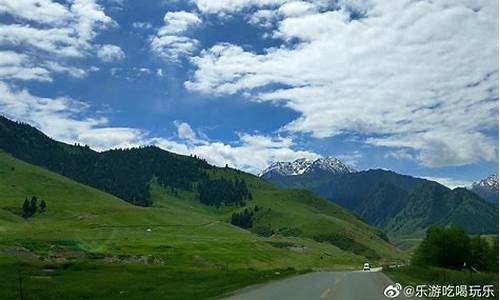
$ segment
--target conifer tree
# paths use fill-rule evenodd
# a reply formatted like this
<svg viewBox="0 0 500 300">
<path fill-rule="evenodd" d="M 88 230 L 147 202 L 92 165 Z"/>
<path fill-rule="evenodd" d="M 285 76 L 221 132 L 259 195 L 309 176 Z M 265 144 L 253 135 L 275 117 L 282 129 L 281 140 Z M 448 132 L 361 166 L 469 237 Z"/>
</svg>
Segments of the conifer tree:
<svg viewBox="0 0 500 300">
<path fill-rule="evenodd" d="M 22 209 L 22 214 L 23 218 L 26 218 L 30 217 L 30 204 L 28 200 L 28 198 L 25 198 Z"/>
<path fill-rule="evenodd" d="M 37 200 L 36 196 L 34 196 L 31 198 L 30 205 L 30 216 L 32 216 L 36 213 L 37 207 Z"/>
<path fill-rule="evenodd" d="M 40 204 L 40 208 L 41 212 L 44 212 L 46 208 L 46 204 L 45 200 L 42 199 Z"/>
</svg>

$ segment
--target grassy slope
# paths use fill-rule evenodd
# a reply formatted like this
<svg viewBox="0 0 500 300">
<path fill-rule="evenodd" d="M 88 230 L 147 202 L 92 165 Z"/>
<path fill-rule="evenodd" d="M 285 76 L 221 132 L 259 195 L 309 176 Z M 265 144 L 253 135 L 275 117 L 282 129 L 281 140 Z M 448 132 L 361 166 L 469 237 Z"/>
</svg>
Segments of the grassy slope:
<svg viewBox="0 0 500 300">
<path fill-rule="evenodd" d="M 231 263 L 232 266 L 257 267 L 273 265 L 263 264 L 266 256 L 282 256 L 284 251 L 268 245 L 266 238 L 262 238 L 222 221 L 226 218 L 213 208 L 206 207 L 193 201 L 177 201 L 172 197 L 158 193 L 155 197 L 165 197 L 163 204 L 153 208 L 136 207 L 108 194 L 77 183 L 66 178 L 37 167 L 22 162 L 4 154 L 0 154 L 0 201 L 3 211 L 0 215 L 2 224 L 1 244 L 25 243 L 29 240 L 38 252 L 43 253 L 52 241 L 73 241 L 76 247 L 93 253 L 165 255 L 165 250 L 168 246 L 168 257 L 171 264 L 184 265 L 198 253 L 203 254 L 207 263 Z M 6 211 L 5 208 L 20 207 L 25 196 L 36 195 L 48 203 L 47 213 L 39 214 L 26 221 Z M 328 245 L 319 245 L 320 248 L 327 247 L 341 258 L 351 259 L 356 257 Z M 292 262 L 299 257 L 293 251 L 284 257 L 290 257 Z M 229 257 L 224 253 L 233 247 L 238 250 Z M 273 259 L 277 267 L 281 263 Z M 152 231 L 146 232 L 149 227 Z"/>
<path fill-rule="evenodd" d="M 344 236 L 375 251 L 381 258 L 405 260 L 406 255 L 396 248 L 382 240 L 380 236 L 382 231 L 367 225 L 336 204 L 324 200 L 305 190 L 289 190 L 277 189 L 258 177 L 231 169 L 217 169 L 211 172 L 213 177 L 244 178 L 253 194 L 254 200 L 249 203 L 250 208 L 256 205 L 272 211 L 260 215 L 255 225 L 272 228 L 277 234 L 310 238 L 320 234 L 324 235 L 333 234 Z M 229 220 L 232 212 L 241 208 L 229 208 L 221 209 L 209 208 L 200 204 L 191 195 L 191 202 L 181 201 L 181 203 L 190 203 L 190 209 L 197 207 L 203 211 L 210 210 L 214 215 L 222 220 Z"/>
<path fill-rule="evenodd" d="M 270 279 L 271 270 L 293 267 L 298 270 L 313 268 L 342 268 L 359 265 L 365 259 L 343 251 L 327 243 L 318 243 L 306 238 L 307 234 L 300 237 L 289 237 L 275 236 L 268 238 L 261 237 L 226 223 L 231 213 L 228 208 L 218 209 L 201 205 L 187 194 L 181 198 L 166 194 L 159 186 L 153 186 L 154 208 L 136 207 L 108 194 L 77 183 L 64 177 L 15 159 L 0 152 L 0 274 L 7 279 L 0 284 L 0 289 L 6 293 L 4 299 L 15 297 L 17 283 L 13 269 L 22 260 L 22 273 L 28 273 L 25 286 L 27 294 L 36 293 L 43 299 L 57 298 L 57 294 L 71 294 L 76 298 L 111 299 L 119 296 L 119 291 L 126 291 L 128 298 L 160 297 L 155 286 L 162 290 L 171 290 L 170 294 L 160 296 L 166 299 L 201 298 L 200 291 L 194 287 L 204 289 L 203 296 L 210 297 L 248 284 Z M 330 230 L 350 221 L 358 222 L 342 210 L 321 200 L 298 196 L 294 192 L 281 193 L 248 175 L 241 176 L 247 176 L 253 190 L 259 184 L 253 203 L 290 213 L 289 220 L 282 216 L 273 221 L 282 224 L 295 223 L 306 232 L 322 229 Z M 86 258 L 77 263 L 58 263 L 36 260 L 27 260 L 11 254 L 13 247 L 22 247 L 43 258 L 53 254 L 55 245 L 86 254 Z M 48 203 L 47 211 L 28 220 L 22 219 L 9 211 L 20 207 L 25 197 L 35 195 Z M 150 256 L 161 259 L 164 263 L 141 265 L 137 262 L 128 263 L 125 273 L 121 264 L 111 263 L 105 259 L 121 255 L 127 257 L 134 255 L 143 257 Z M 393 251 L 387 244 L 375 241 L 381 253 Z M 291 244 L 302 251 L 293 251 L 287 248 Z M 360 222 L 359 230 L 370 228 Z M 315 217 L 322 221 L 307 224 Z M 44 269 L 54 270 L 47 275 Z M 75 286 L 88 287 L 75 290 Z M 111 286 L 109 293 L 104 290 Z M 337 219 L 330 214 L 338 214 Z"/>
</svg>

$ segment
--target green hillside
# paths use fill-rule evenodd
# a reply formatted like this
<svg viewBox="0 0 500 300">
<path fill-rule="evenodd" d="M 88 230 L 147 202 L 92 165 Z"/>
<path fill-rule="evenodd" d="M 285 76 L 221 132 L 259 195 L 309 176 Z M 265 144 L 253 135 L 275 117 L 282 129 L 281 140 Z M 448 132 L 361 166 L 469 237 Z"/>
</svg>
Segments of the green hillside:
<svg viewBox="0 0 500 300">
<path fill-rule="evenodd" d="M 411 234 L 415 228 L 426 228 L 432 225 L 446 226 L 451 225 L 455 225 L 464 228 L 470 233 L 476 233 L 483 234 L 494 233 L 498 226 L 498 215 L 494 206 L 484 201 L 474 194 L 463 188 L 458 188 L 451 190 L 435 182 L 427 182 L 426 184 L 417 186 L 407 197 L 406 205 L 386 226 L 387 230 L 396 235 L 402 235 Z"/>
<path fill-rule="evenodd" d="M 17 275 L 11 271 L 20 267 L 25 277 L 26 294 L 41 293 L 40 299 L 52 299 L 54 295 L 70 293 L 74 298 L 111 299 L 119 296 L 120 291 L 127 291 L 129 300 L 149 296 L 165 299 L 182 299 L 205 298 L 235 289 L 248 284 L 279 277 L 297 270 L 358 267 L 366 258 L 353 254 L 349 246 L 341 245 L 346 251 L 329 243 L 319 243 L 311 239 L 319 233 L 336 233 L 344 235 L 357 244 L 365 245 L 359 253 L 369 252 L 390 260 L 407 258 L 378 237 L 379 233 L 336 206 L 302 191 L 280 191 L 250 175 L 231 170 L 212 170 L 211 176 L 243 176 L 255 196 L 248 206 L 258 205 L 266 208 L 256 222 L 256 226 L 268 226 L 276 233 L 268 238 L 228 224 L 232 211 L 245 209 L 237 206 L 216 207 L 203 205 L 197 200 L 194 192 L 174 192 L 153 182 L 151 188 L 153 207 L 134 206 L 120 199 L 46 170 L 18 160 L 5 153 L 0 154 L 0 264 L 0 274 L 6 278 L 0 285 L 0 290 L 9 292 L 4 299 L 15 299 L 17 291 Z M 46 201 L 47 209 L 26 220 L 18 216 L 24 198 L 33 195 Z M 158 290 L 174 288 L 174 293 L 158 296 Z M 112 277 L 113 288 L 102 289 Z M 76 289 L 75 285 L 89 287 Z M 199 288 L 206 291 L 202 297 Z M 120 271 L 125 265 L 127 273 Z M 371 258 L 375 263 L 381 259 Z M 279 269 L 279 275 L 273 275 Z"/>
<path fill-rule="evenodd" d="M 154 176 L 158 182 L 173 189 L 189 190 L 193 189 L 193 183 L 205 179 L 206 171 L 212 168 L 206 161 L 192 157 L 177 155 L 152 146 L 129 149 L 118 149 L 102 152 L 97 152 L 86 146 L 66 144 L 52 139 L 37 129 L 27 124 L 15 122 L 0 116 L 0 149 L 22 160 L 48 169 L 82 183 L 107 192 L 133 204 L 144 206 L 150 206 L 152 202 L 149 185 Z"/>
<path fill-rule="evenodd" d="M 425 234 L 425 230 L 431 225 L 438 225 L 442 226 L 455 225 L 460 226 L 472 234 L 496 234 L 498 230 L 498 209 L 492 204 L 488 203 L 475 194 L 465 189 L 459 188 L 452 190 L 436 182 L 399 174 L 391 171 L 381 170 L 368 170 L 343 175 L 319 174 L 311 174 L 296 176 L 275 176 L 267 178 L 271 183 L 284 188 L 304 188 L 324 197 L 358 215 L 370 225 L 383 229 L 393 241 L 403 248 L 410 248 L 416 245 Z"/>
</svg>

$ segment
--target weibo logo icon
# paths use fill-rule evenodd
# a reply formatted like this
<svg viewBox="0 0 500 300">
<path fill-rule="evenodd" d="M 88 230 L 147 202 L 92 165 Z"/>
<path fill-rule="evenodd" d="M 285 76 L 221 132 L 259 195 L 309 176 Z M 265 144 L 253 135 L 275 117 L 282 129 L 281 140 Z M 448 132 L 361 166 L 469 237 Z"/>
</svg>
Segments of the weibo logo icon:
<svg viewBox="0 0 500 300">
<path fill-rule="evenodd" d="M 386 296 L 388 298 L 395 298 L 399 296 L 401 292 L 402 288 L 401 284 L 397 283 L 393 284 L 391 284 L 387 286 L 384 290 L 384 296 Z"/>
</svg>

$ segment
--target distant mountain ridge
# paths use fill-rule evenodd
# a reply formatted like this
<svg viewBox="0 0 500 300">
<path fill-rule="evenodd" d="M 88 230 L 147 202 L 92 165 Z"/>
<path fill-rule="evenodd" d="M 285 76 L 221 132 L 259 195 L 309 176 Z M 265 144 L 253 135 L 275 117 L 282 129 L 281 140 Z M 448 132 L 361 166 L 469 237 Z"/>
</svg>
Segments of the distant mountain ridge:
<svg viewBox="0 0 500 300">
<path fill-rule="evenodd" d="M 334 157 L 326 157 L 324 158 L 312 159 L 300 158 L 291 162 L 277 162 L 272 164 L 258 175 L 262 178 L 269 178 L 276 175 L 279 176 L 296 176 L 305 174 L 309 174 L 317 172 L 324 172 L 332 174 L 344 174 L 357 172 L 357 171 Z"/>
<path fill-rule="evenodd" d="M 492 203 L 499 204 L 499 190 L 498 175 L 493 174 L 477 182 L 474 182 L 470 188 L 470 190 L 478 195 L 485 200 Z"/>
<path fill-rule="evenodd" d="M 369 224 L 383 229 L 392 237 L 406 236 L 424 232 L 429 225 L 458 225 L 464 227 L 469 233 L 498 233 L 498 212 L 496 207 L 465 188 L 450 189 L 438 183 L 424 179 L 400 174 L 392 171 L 378 169 L 353 172 L 322 172 L 310 171 L 295 175 L 281 175 L 277 172 L 273 172 L 270 177 L 269 172 L 263 172 L 262 177 L 279 187 L 286 188 L 294 187 L 307 189 L 340 205 L 359 216 Z"/>
</svg>

